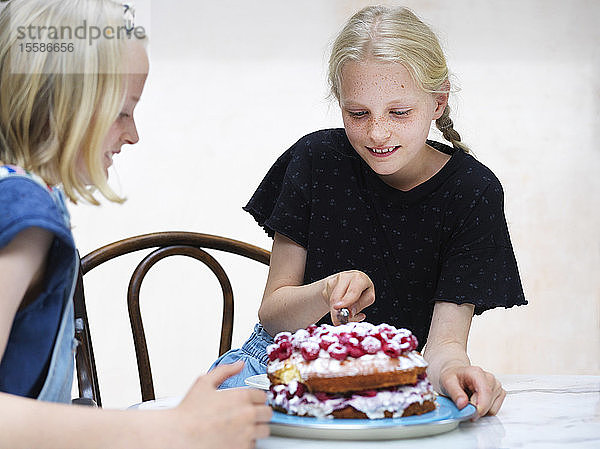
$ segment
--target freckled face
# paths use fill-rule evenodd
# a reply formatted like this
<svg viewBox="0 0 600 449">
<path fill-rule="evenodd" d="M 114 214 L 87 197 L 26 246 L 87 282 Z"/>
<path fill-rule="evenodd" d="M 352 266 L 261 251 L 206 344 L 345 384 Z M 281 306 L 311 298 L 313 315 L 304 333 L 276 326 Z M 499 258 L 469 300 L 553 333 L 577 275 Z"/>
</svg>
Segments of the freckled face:
<svg viewBox="0 0 600 449">
<path fill-rule="evenodd" d="M 407 182 L 426 152 L 426 141 L 432 121 L 440 117 L 446 104 L 447 95 L 437 96 L 423 91 L 416 86 L 409 71 L 401 63 L 383 63 L 371 61 L 358 62 L 352 61 L 343 65 L 342 72 L 342 81 L 340 91 L 340 104 L 345 130 L 349 140 L 355 150 L 375 172 L 387 182 L 394 185 L 394 179 L 401 180 L 400 184 Z"/>
</svg>

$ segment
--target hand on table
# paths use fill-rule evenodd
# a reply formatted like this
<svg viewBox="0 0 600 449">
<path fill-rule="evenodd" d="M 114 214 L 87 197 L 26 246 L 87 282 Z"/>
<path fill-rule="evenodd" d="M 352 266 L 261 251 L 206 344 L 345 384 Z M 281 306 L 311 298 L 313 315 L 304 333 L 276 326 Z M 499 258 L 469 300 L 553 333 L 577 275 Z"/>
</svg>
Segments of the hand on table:
<svg viewBox="0 0 600 449">
<path fill-rule="evenodd" d="M 339 318 L 339 309 L 346 308 L 351 312 L 348 321 L 362 322 L 366 317 L 365 313 L 359 313 L 375 301 L 374 285 L 370 278 L 363 272 L 356 270 L 351 270 L 338 273 L 327 278 L 322 294 L 324 299 L 330 310 L 331 319 L 333 324 L 337 325 L 341 324 Z"/>
<path fill-rule="evenodd" d="M 179 423 L 181 443 L 178 447 L 193 448 L 212 448 L 224 449 L 253 448 L 256 439 L 268 437 L 269 433 L 268 423 L 272 414 L 271 408 L 265 404 L 266 396 L 263 391 L 247 388 L 241 388 L 217 391 L 216 388 L 227 378 L 240 372 L 243 366 L 243 362 L 237 362 L 233 364 L 219 366 L 204 376 L 199 377 L 179 406 L 172 411 L 177 414 L 176 423 Z"/>
<path fill-rule="evenodd" d="M 440 383 L 443 390 L 453 401 L 459 409 L 463 408 L 470 402 L 477 407 L 477 414 L 476 419 L 487 414 L 494 415 L 498 412 L 506 396 L 506 393 L 501 384 L 494 375 L 476 366 L 459 366 L 445 369 L 440 375 Z"/>
</svg>

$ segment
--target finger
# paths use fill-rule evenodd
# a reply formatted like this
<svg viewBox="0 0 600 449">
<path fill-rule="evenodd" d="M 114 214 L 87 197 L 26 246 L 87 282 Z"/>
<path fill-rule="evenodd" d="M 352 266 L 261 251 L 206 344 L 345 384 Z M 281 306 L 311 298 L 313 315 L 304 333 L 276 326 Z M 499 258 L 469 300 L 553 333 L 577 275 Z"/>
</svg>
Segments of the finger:
<svg viewBox="0 0 600 449">
<path fill-rule="evenodd" d="M 341 322 L 338 317 L 339 317 L 339 314 L 337 310 L 332 310 L 330 311 L 330 315 L 331 321 L 333 326 L 338 326 L 342 323 Z"/>
<path fill-rule="evenodd" d="M 366 315 L 363 313 L 359 313 L 357 314 L 352 316 L 349 320 L 349 321 L 356 322 L 360 322 L 366 319 Z"/>
<path fill-rule="evenodd" d="M 488 412 L 489 415 L 496 415 L 500 409 L 503 403 L 506 396 L 506 392 L 503 388 L 499 395 L 495 398 Z"/>
<path fill-rule="evenodd" d="M 220 390 L 219 393 L 226 395 L 230 395 L 227 400 L 232 403 L 248 403 L 264 405 L 266 401 L 266 392 L 256 388 L 248 387 L 236 387 L 224 390 Z"/>
<path fill-rule="evenodd" d="M 270 430 L 268 425 L 266 424 L 263 424 L 255 426 L 255 439 L 267 438 L 270 434 Z"/>
<path fill-rule="evenodd" d="M 505 392 L 499 380 L 494 377 L 495 384 L 494 387 L 494 393 L 496 396 L 500 394 L 501 392 Z"/>
<path fill-rule="evenodd" d="M 359 312 L 366 308 L 374 303 L 375 299 L 375 294 L 374 287 L 371 283 L 368 288 L 363 291 L 359 299 L 352 307 L 355 308 L 354 312 Z"/>
<path fill-rule="evenodd" d="M 254 404 L 259 404 L 264 405 L 266 401 L 266 392 L 263 391 L 258 389 L 252 388 L 248 388 L 247 391 L 248 396 L 249 394 L 250 401 Z M 265 407 L 269 407 L 267 406 L 265 405 Z"/>
<path fill-rule="evenodd" d="M 331 291 L 329 298 L 329 303 L 332 304 L 334 309 L 340 309 L 344 307 L 343 303 L 341 302 L 342 298 L 346 295 L 347 290 L 349 286 L 349 282 L 348 278 L 344 276 L 338 275 L 336 278 L 336 282 Z"/>
<path fill-rule="evenodd" d="M 374 302 L 374 294 L 371 290 L 372 284 L 369 278 L 365 276 L 358 277 L 353 277 L 350 281 L 346 291 L 338 303 L 334 303 L 334 307 L 337 308 L 347 307 L 352 309 L 353 314 L 360 311 L 372 302 L 371 297 Z"/>
<path fill-rule="evenodd" d="M 487 372 L 485 376 L 479 376 L 473 379 L 475 385 L 473 389 L 474 393 L 471 397 L 472 402 L 476 404 L 478 416 L 483 416 L 488 413 L 493 401 L 492 383 L 491 383 Z M 490 376 L 493 380 L 494 383 L 496 381 L 490 373 Z"/>
<path fill-rule="evenodd" d="M 263 406 L 256 406 L 256 422 L 261 423 L 267 423 L 271 420 L 272 416 L 272 411 L 271 407 L 266 405 L 261 405 Z"/>
<path fill-rule="evenodd" d="M 463 389 L 457 377 L 456 376 L 452 376 L 446 380 L 443 386 L 448 396 L 449 396 L 459 409 L 463 409 L 468 403 L 468 397 L 466 393 Z"/>
<path fill-rule="evenodd" d="M 238 361 L 232 364 L 226 364 L 217 366 L 216 368 L 205 375 L 205 377 L 210 383 L 210 384 L 216 388 L 222 384 L 226 379 L 234 375 L 240 373 L 244 365 L 244 361 Z"/>
<path fill-rule="evenodd" d="M 475 406 L 477 414 L 475 419 L 472 420 L 474 420 L 480 417 L 481 416 L 479 412 L 477 393 L 476 392 L 472 394 L 469 400 L 470 403 Z"/>
</svg>

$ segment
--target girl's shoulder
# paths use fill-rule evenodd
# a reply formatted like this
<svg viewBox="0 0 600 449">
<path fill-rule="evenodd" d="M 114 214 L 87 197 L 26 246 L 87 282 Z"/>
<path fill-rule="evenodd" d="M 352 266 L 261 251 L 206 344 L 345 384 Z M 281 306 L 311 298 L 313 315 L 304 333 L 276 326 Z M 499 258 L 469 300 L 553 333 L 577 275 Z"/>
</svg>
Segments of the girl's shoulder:
<svg viewBox="0 0 600 449">
<path fill-rule="evenodd" d="M 482 162 L 474 157 L 473 155 L 464 153 L 464 163 L 461 171 L 458 172 L 457 176 L 459 176 L 464 188 L 475 189 L 475 190 L 482 189 L 493 190 L 503 195 L 503 189 L 500 181 L 492 170 Z"/>
<path fill-rule="evenodd" d="M 492 170 L 470 153 L 466 153 L 460 149 L 453 148 L 443 143 L 428 140 L 429 144 L 440 151 L 451 155 L 450 159 L 440 172 L 443 184 L 451 184 L 456 190 L 469 190 L 490 187 L 502 189 L 501 184 L 499 180 Z"/>
<path fill-rule="evenodd" d="M 315 170 L 320 170 L 337 169 L 345 161 L 354 162 L 358 159 L 358 155 L 354 152 L 343 128 L 317 130 L 302 137 L 283 153 L 278 160 L 276 165 L 282 166 L 303 172 Z"/>
<path fill-rule="evenodd" d="M 496 210 L 503 207 L 504 199 L 504 192 L 501 182 L 490 168 L 470 154 L 457 149 L 448 163 L 445 172 L 436 189 L 436 197 L 449 199 L 453 209 L 462 209 L 468 212 L 475 207 L 490 208 Z"/>
<path fill-rule="evenodd" d="M 282 178 L 286 176 L 299 177 L 309 176 L 311 171 L 318 167 L 323 169 L 330 165 L 334 166 L 342 159 L 348 157 L 351 153 L 348 149 L 349 144 L 344 129 L 325 129 L 310 133 L 300 138 L 291 146 L 279 156 L 268 172 L 267 178 Z"/>
<path fill-rule="evenodd" d="M 64 199 L 59 190 L 50 188 L 40 177 L 21 168 L 11 165 L 2 165 L 0 169 L 0 204 L 4 205 L 0 219 L 0 247 L 7 243 L 19 232 L 29 227 L 35 226 L 47 229 L 71 244 L 70 224 L 68 213 L 64 204 Z"/>
<path fill-rule="evenodd" d="M 13 165 L 0 165 L 0 200 L 3 204 L 8 205 L 7 210 L 29 209 L 35 211 L 37 207 L 45 208 L 44 205 L 53 205 L 56 201 L 55 197 L 57 193 L 54 189 L 45 183 L 41 177 L 20 167 Z"/>
<path fill-rule="evenodd" d="M 341 155 L 348 155 L 350 144 L 346 136 L 344 128 L 333 128 L 320 130 L 310 133 L 302 137 L 293 145 L 287 150 L 294 155 L 308 155 L 312 156 L 326 154 Z"/>
</svg>

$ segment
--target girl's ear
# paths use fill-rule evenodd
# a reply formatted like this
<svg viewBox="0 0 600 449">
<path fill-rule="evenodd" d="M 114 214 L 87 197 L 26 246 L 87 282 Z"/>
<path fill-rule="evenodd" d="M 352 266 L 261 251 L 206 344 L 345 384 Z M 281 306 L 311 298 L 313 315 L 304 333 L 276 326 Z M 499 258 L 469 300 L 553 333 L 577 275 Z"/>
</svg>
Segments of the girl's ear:
<svg viewBox="0 0 600 449">
<path fill-rule="evenodd" d="M 439 89 L 443 92 L 433 94 L 435 102 L 436 107 L 434 111 L 433 120 L 436 120 L 441 117 L 448 103 L 448 100 L 450 88 L 450 82 L 446 79 Z"/>
</svg>

